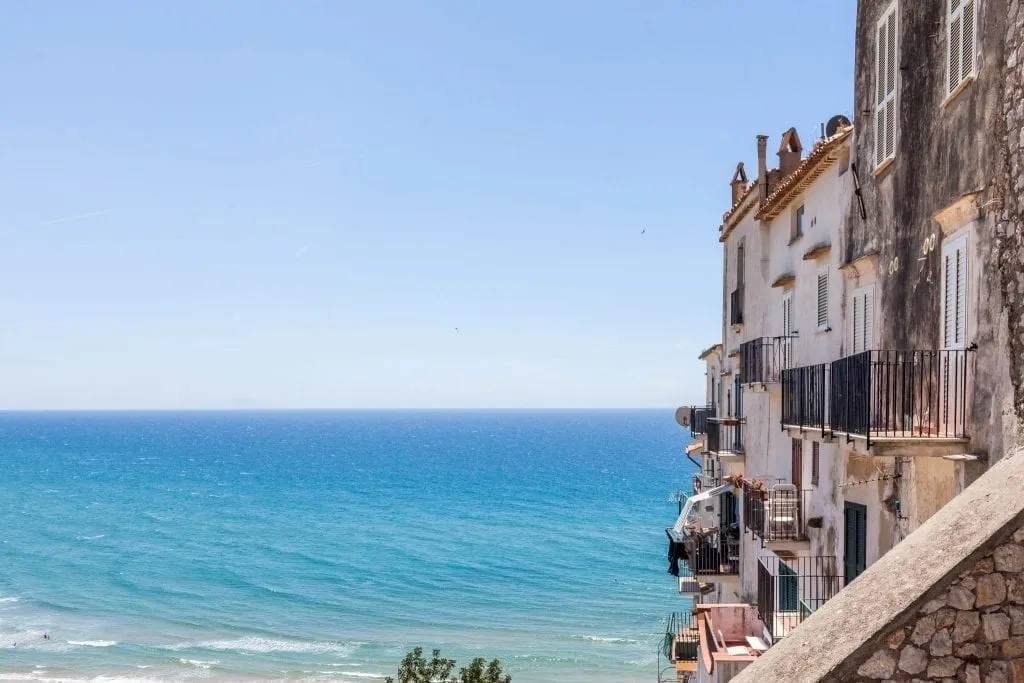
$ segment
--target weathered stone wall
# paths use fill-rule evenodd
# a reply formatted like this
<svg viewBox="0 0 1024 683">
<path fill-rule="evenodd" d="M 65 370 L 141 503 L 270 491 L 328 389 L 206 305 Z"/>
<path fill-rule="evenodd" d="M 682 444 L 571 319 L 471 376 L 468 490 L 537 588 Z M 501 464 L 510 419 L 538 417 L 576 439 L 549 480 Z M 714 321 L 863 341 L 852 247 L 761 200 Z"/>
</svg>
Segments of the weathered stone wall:
<svg viewBox="0 0 1024 683">
<path fill-rule="evenodd" d="M 929 680 L 1003 683 L 1024 682 L 1024 530 L 1018 530 L 1013 537 L 960 574 L 943 594 L 925 604 L 917 613 L 913 621 L 886 634 L 882 645 L 858 664 L 857 675 L 852 681 L 912 681 Z"/>
<path fill-rule="evenodd" d="M 1001 110 L 1002 116 L 997 129 L 1003 146 L 1002 169 L 998 180 L 996 193 L 1001 203 L 996 231 L 999 272 L 1003 299 L 1005 303 L 1012 382 L 1015 388 L 1014 405 L 1017 418 L 1024 421 L 1024 266 L 1024 156 L 1024 3 L 1019 0 L 1009 0 L 1005 42 L 1005 77 Z"/>
</svg>

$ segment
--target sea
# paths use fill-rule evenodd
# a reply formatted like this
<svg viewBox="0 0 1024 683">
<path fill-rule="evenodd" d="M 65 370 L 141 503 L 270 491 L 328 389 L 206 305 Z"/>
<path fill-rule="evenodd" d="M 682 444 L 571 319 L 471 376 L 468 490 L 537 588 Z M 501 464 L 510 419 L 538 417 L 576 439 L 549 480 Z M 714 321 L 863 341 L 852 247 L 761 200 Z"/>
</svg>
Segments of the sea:
<svg viewBox="0 0 1024 683">
<path fill-rule="evenodd" d="M 659 655 L 667 616 L 686 607 L 667 571 L 665 533 L 679 511 L 669 493 L 686 487 L 694 470 L 682 453 L 688 434 L 675 424 L 671 411 L 463 411 L 0 413 L 0 680 L 255 680 L 378 681 L 395 673 L 405 652 L 418 645 L 467 664 L 473 657 L 499 658 L 514 682 L 649 683 L 669 664 Z"/>
</svg>

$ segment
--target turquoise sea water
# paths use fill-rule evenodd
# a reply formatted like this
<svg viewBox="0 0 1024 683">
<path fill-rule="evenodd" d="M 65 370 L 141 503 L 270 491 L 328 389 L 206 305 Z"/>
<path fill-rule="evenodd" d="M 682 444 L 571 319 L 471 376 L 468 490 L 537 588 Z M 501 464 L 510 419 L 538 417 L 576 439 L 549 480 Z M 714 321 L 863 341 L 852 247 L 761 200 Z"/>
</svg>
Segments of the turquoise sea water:
<svg viewBox="0 0 1024 683">
<path fill-rule="evenodd" d="M 436 646 L 461 661 L 476 655 L 501 658 L 515 681 L 653 681 L 662 619 L 682 604 L 666 571 L 664 530 L 677 513 L 667 494 L 687 480 L 682 435 L 668 411 L 520 412 L 459 412 L 6 414 L 0 423 L 0 679 L 291 679 L 371 681 L 393 672 L 407 647 Z"/>
</svg>

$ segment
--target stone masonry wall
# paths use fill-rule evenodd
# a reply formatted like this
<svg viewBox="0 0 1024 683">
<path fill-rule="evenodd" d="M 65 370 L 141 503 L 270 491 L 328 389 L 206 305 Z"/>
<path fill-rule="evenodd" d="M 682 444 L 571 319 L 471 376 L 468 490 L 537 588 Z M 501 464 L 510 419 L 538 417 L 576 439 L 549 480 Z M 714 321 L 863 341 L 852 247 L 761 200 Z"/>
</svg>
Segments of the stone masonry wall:
<svg viewBox="0 0 1024 683">
<path fill-rule="evenodd" d="M 924 605 L 909 624 L 887 633 L 883 644 L 858 665 L 856 681 L 963 681 L 969 683 L 1024 683 L 1024 529 L 1018 529 L 1012 537 L 958 576 L 944 593 Z"/>
<path fill-rule="evenodd" d="M 1014 403 L 1018 419 L 1024 420 L 1024 267 L 1024 148 L 1024 0 L 1009 0 L 1005 41 L 1005 78 L 1002 100 L 1002 109 L 997 131 L 1003 147 L 1002 170 L 997 180 L 997 197 L 1001 202 L 996 229 L 997 251 L 1002 293 L 1009 329 L 1009 355 L 1011 363 L 1011 379 L 1015 389 Z"/>
</svg>

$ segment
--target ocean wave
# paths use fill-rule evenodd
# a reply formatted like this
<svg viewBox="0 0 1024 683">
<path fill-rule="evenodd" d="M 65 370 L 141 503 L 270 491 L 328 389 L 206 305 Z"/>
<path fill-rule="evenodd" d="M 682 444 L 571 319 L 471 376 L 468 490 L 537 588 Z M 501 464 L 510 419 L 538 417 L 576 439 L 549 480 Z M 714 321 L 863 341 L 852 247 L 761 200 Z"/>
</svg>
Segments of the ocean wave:
<svg viewBox="0 0 1024 683">
<path fill-rule="evenodd" d="M 338 676 L 357 679 L 367 679 L 382 680 L 387 678 L 387 674 L 380 673 L 360 672 L 338 671 L 321 671 L 320 673 L 325 675 Z"/>
<path fill-rule="evenodd" d="M 100 640 L 92 640 L 80 641 L 70 640 L 66 642 L 70 645 L 89 647 L 98 647 L 98 648 L 114 646 L 118 644 L 117 641 Z"/>
<path fill-rule="evenodd" d="M 235 639 L 207 641 L 189 645 L 184 643 L 173 648 L 178 650 L 191 649 L 203 649 L 223 651 L 235 651 L 255 653 L 297 653 L 330 654 L 346 657 L 365 643 L 318 641 L 280 640 L 252 636 Z"/>
<path fill-rule="evenodd" d="M 82 535 L 76 536 L 76 540 L 84 541 L 88 541 L 101 539 L 106 537 L 106 534 L 98 534 L 96 535 Z"/>
<path fill-rule="evenodd" d="M 11 596 L 5 597 L 0 597 L 0 604 L 15 603 L 19 601 L 19 598 Z"/>
<path fill-rule="evenodd" d="M 628 644 L 639 644 L 641 641 L 629 638 L 617 637 L 611 637 L 588 635 L 569 635 L 569 640 L 607 643 Z"/>
<path fill-rule="evenodd" d="M 180 663 L 208 670 L 213 666 L 220 664 L 218 660 L 210 661 L 187 659 L 182 658 L 178 660 Z"/>
</svg>

